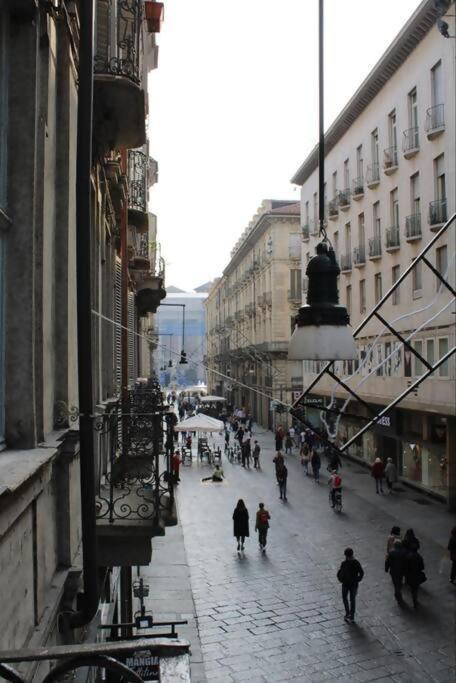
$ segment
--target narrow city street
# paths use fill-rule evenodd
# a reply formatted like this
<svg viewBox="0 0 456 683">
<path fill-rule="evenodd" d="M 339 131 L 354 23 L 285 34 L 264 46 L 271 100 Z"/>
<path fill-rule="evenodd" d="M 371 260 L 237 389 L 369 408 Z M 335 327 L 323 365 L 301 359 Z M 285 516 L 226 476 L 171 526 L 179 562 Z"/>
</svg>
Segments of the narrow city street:
<svg viewBox="0 0 456 683">
<path fill-rule="evenodd" d="M 178 502 L 206 678 L 210 681 L 321 681 L 342 679 L 354 681 L 455 681 L 455 622 L 456 588 L 450 584 L 446 540 L 455 519 L 439 504 L 403 487 L 393 496 L 376 496 L 370 473 L 354 463 L 344 462 L 344 507 L 341 515 L 329 509 L 325 461 L 319 486 L 304 476 L 297 454 L 288 458 L 288 503 L 281 502 L 274 476 L 272 433 L 259 430 L 255 435 L 262 447 L 260 472 L 223 460 L 225 482 L 218 484 L 200 481 L 212 471 L 205 463 L 182 468 Z M 384 571 L 386 538 L 393 524 L 399 524 L 403 531 L 412 526 L 421 542 L 428 580 L 420 592 L 420 608 L 414 611 L 408 589 L 403 589 L 407 606 L 401 610 L 395 603 L 390 577 Z M 356 625 L 346 625 L 336 573 L 346 546 L 352 546 L 366 573 L 358 594 Z M 250 514 L 250 534 L 244 555 L 239 558 L 232 532 L 232 512 L 239 497 L 244 499 Z M 271 514 L 267 553 L 261 555 L 253 525 L 258 502 L 263 501 Z M 196 675 L 193 682 L 204 680 L 200 664 Z M 191 612 L 191 601 L 183 603 L 182 612 Z M 199 641 L 195 638 L 196 656 L 200 662 Z"/>
</svg>

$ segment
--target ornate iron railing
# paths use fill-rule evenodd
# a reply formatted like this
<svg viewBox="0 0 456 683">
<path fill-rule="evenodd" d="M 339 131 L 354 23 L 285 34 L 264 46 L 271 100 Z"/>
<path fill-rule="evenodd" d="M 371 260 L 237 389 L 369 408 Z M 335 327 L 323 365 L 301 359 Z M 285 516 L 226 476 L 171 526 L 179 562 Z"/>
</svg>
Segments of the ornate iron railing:
<svg viewBox="0 0 456 683">
<path fill-rule="evenodd" d="M 368 186 L 376 184 L 380 181 L 380 167 L 378 161 L 367 166 L 366 175 L 366 183 Z"/>
<path fill-rule="evenodd" d="M 381 238 L 379 237 L 376 237 L 369 239 L 369 257 L 371 258 L 375 258 L 381 256 L 382 252 L 381 243 Z"/>
<path fill-rule="evenodd" d="M 149 160 L 146 154 L 138 150 L 129 150 L 128 155 L 128 171 L 129 193 L 129 209 L 137 210 L 146 213 L 147 209 L 148 178 Z"/>
<path fill-rule="evenodd" d="M 426 133 L 430 133 L 433 131 L 440 130 L 445 127 L 444 108 L 444 104 L 439 104 L 432 107 L 428 108 L 426 112 L 425 129 Z"/>
<path fill-rule="evenodd" d="M 432 226 L 441 224 L 447 221 L 447 199 L 441 199 L 430 202 L 429 207 L 429 224 Z"/>
<path fill-rule="evenodd" d="M 359 176 L 353 180 L 353 190 L 352 192 L 353 196 L 358 196 L 364 194 L 364 178 L 363 176 Z"/>
<path fill-rule="evenodd" d="M 340 260 L 340 267 L 342 272 L 346 272 L 352 270 L 352 261 L 351 254 L 352 253 L 348 252 L 346 253 L 341 255 Z"/>
<path fill-rule="evenodd" d="M 397 147 L 395 146 L 384 149 L 384 156 L 383 167 L 385 171 L 389 170 L 394 169 L 398 166 L 398 160 Z"/>
<path fill-rule="evenodd" d="M 139 84 L 141 76 L 141 66 L 140 62 L 141 50 L 141 29 L 143 17 L 143 0 L 97 0 L 97 23 L 96 46 L 94 64 L 94 70 L 96 74 L 109 74 L 115 76 L 123 76 Z"/>
<path fill-rule="evenodd" d="M 398 225 L 394 225 L 387 229 L 386 234 L 386 249 L 394 249 L 400 247 L 400 233 Z"/>
<path fill-rule="evenodd" d="M 304 240 L 308 240 L 310 236 L 309 225 L 307 224 L 305 225 L 303 225 L 301 229 L 302 229 L 302 239 Z"/>
<path fill-rule="evenodd" d="M 338 203 L 341 208 L 346 207 L 350 205 L 350 188 L 346 188 L 340 191 L 339 190 L 338 199 Z"/>
<path fill-rule="evenodd" d="M 404 131 L 403 136 L 403 152 L 406 153 L 415 150 L 419 149 L 419 131 L 418 127 L 414 127 Z"/>
<path fill-rule="evenodd" d="M 329 218 L 335 218 L 337 217 L 339 212 L 338 203 L 338 198 L 336 197 L 328 202 L 328 214 Z"/>
<path fill-rule="evenodd" d="M 416 213 L 406 217 L 406 227 L 405 225 L 406 238 L 409 240 L 417 239 L 422 237 L 421 218 L 421 213 Z"/>
<path fill-rule="evenodd" d="M 355 265 L 360 265 L 365 264 L 366 260 L 365 250 L 365 246 L 364 245 L 360 245 L 360 246 L 354 248 L 353 253 L 353 261 Z"/>
</svg>

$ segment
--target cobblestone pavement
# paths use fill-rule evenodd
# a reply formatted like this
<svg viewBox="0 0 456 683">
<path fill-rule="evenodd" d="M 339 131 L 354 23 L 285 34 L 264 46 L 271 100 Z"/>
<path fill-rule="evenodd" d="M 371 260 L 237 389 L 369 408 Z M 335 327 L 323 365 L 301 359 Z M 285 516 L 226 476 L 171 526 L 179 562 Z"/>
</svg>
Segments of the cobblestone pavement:
<svg viewBox="0 0 456 683">
<path fill-rule="evenodd" d="M 182 468 L 178 500 L 207 681 L 233 682 L 334 681 L 456 681 L 455 632 L 456 588 L 449 583 L 449 565 L 444 546 L 454 519 L 440 503 L 428 502 L 419 494 L 407 491 L 390 496 L 375 496 L 372 480 L 358 464 L 344 463 L 344 511 L 339 515 L 330 510 L 325 475 L 320 486 L 305 477 L 297 457 L 288 457 L 288 503 L 280 501 L 272 464 L 272 434 L 259 431 L 257 437 L 262 447 L 262 470 L 257 472 L 223 460 L 226 481 L 221 484 L 201 483 L 201 478 L 211 472 L 205 464 Z M 395 522 L 405 529 L 412 525 L 421 541 L 428 579 L 420 594 L 421 607 L 414 611 L 408 591 L 404 590 L 407 606 L 401 610 L 394 601 L 390 577 L 384 571 L 386 537 Z M 366 573 L 358 593 L 357 625 L 346 625 L 336 573 L 347 545 L 352 546 Z M 251 526 L 244 556 L 238 557 L 232 533 L 232 512 L 239 497 L 243 498 L 250 512 Z M 272 516 L 266 555 L 260 554 L 254 529 L 254 517 L 258 502 L 263 500 Z"/>
</svg>

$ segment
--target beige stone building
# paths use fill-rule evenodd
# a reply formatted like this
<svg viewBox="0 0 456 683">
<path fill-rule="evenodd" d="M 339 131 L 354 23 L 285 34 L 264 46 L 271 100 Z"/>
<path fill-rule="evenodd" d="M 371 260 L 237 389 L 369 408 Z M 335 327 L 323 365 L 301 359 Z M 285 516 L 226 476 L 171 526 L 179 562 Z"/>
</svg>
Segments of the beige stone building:
<svg viewBox="0 0 456 683">
<path fill-rule="evenodd" d="M 328 235 L 334 246 L 342 272 L 339 279 L 340 301 L 348 308 L 353 328 L 357 326 L 455 211 L 455 40 L 443 38 L 435 26 L 436 13 L 433 1 L 424 0 L 327 131 L 325 168 Z M 453 356 L 401 403 L 379 425 L 368 431 L 349 449 L 352 454 L 370 463 L 378 455 L 393 457 L 403 478 L 456 504 L 455 364 Z M 455 323 L 450 291 L 440 287 L 435 274 L 421 262 L 382 308 L 381 314 L 406 337 L 413 333 L 411 344 L 431 364 L 455 345 Z M 367 350 L 383 326 L 373 320 L 358 339 L 359 360 L 338 365 L 339 376 L 346 378 L 357 372 L 348 384 L 359 391 L 364 401 L 379 409 L 401 393 L 424 369 L 422 362 L 402 347 L 381 366 L 382 361 L 396 348 L 397 340 L 384 332 L 371 355 Z M 312 151 L 296 173 L 292 181 L 301 186 L 302 263 L 303 273 L 317 243 L 318 171 L 317 150 Z M 454 283 L 455 265 L 455 222 L 427 254 L 431 264 Z M 367 415 L 364 408 L 351 401 L 348 411 L 356 417 L 341 419 L 338 438 L 351 438 Z M 333 391 L 334 383 L 327 378 L 320 382 L 312 395 L 314 406 L 334 395 L 341 407 L 344 391 Z M 303 377 L 304 387 L 309 386 L 321 365 L 306 360 Z M 307 418 L 317 426 L 322 426 L 319 407 L 308 407 Z M 303 299 L 307 280 L 303 277 Z"/>
<path fill-rule="evenodd" d="M 289 404 L 302 387 L 301 364 L 287 361 L 287 348 L 291 333 L 291 324 L 301 300 L 301 242 L 299 218 L 299 203 L 289 201 L 265 200 L 237 242 L 222 276 L 211 289 L 206 302 L 207 316 L 207 365 L 221 373 L 208 372 L 208 392 L 224 395 L 233 406 L 243 407 L 253 415 L 257 422 L 271 428 L 275 416 L 270 409 L 270 400 L 275 397 Z"/>
</svg>

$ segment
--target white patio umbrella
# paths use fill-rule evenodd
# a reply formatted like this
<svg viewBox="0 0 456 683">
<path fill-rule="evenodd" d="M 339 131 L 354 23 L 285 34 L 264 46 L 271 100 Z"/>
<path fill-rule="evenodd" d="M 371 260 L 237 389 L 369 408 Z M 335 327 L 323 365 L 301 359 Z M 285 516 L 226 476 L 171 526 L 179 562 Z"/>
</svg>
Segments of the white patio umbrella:
<svg viewBox="0 0 456 683">
<path fill-rule="evenodd" d="M 219 432 L 224 430 L 224 423 L 220 420 L 211 417 L 201 413 L 186 419 L 173 426 L 175 431 L 213 432 Z"/>
<path fill-rule="evenodd" d="M 226 398 L 218 396 L 205 396 L 200 398 L 201 403 L 221 402 L 226 402 Z"/>
</svg>

